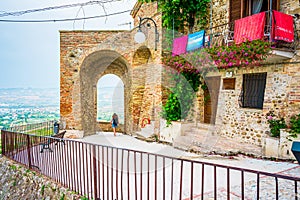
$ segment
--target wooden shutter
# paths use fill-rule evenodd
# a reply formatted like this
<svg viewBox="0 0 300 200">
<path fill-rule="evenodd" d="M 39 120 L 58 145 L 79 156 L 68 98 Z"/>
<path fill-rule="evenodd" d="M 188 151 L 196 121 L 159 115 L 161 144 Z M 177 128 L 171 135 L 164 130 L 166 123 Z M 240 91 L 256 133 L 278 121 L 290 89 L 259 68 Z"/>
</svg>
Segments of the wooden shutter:
<svg viewBox="0 0 300 200">
<path fill-rule="evenodd" d="M 280 11 L 280 0 L 272 0 L 272 9 L 275 10 Z"/>
<path fill-rule="evenodd" d="M 242 7 L 241 1 L 243 0 L 230 0 L 229 11 L 229 21 L 232 22 L 235 20 L 242 18 L 241 13 L 241 5 Z"/>
</svg>

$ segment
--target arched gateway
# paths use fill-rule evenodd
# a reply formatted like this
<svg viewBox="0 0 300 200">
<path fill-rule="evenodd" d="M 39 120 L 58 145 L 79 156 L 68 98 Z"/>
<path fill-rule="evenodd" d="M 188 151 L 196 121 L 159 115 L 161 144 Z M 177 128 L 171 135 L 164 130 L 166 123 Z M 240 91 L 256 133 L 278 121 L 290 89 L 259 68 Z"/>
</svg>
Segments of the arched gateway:
<svg viewBox="0 0 300 200">
<path fill-rule="evenodd" d="M 119 77 L 122 81 L 124 85 L 124 123 L 120 127 L 122 132 L 130 134 L 140 130 L 144 118 L 150 119 L 154 128 L 153 133 L 158 134 L 160 125 L 159 117 L 160 109 L 162 102 L 161 82 L 162 66 L 160 62 L 161 57 L 159 49 L 155 51 L 152 44 L 147 45 L 143 44 L 139 45 L 134 42 L 133 38 L 135 31 L 61 31 L 61 46 L 60 89 L 60 112 L 61 122 L 65 129 L 83 131 L 85 136 L 94 134 L 98 131 L 112 131 L 110 123 L 97 121 L 97 83 L 100 78 L 107 74 L 113 74 Z"/>
<path fill-rule="evenodd" d="M 81 67 L 80 74 L 80 88 L 81 114 L 81 120 L 82 128 L 86 135 L 94 134 L 98 130 L 97 121 L 97 106 L 96 102 L 97 98 L 97 83 L 99 79 L 103 76 L 107 74 L 114 74 L 118 76 L 123 81 L 124 85 L 124 93 L 127 94 L 131 87 L 130 82 L 131 78 L 128 72 L 128 64 L 124 58 L 118 53 L 114 51 L 108 50 L 101 50 L 93 53 L 86 57 Z M 125 94 L 124 99 L 125 104 L 124 114 L 125 118 L 124 131 L 128 133 L 127 127 L 129 127 L 128 122 L 129 122 L 128 118 L 130 118 L 129 112 L 130 96 Z"/>
</svg>

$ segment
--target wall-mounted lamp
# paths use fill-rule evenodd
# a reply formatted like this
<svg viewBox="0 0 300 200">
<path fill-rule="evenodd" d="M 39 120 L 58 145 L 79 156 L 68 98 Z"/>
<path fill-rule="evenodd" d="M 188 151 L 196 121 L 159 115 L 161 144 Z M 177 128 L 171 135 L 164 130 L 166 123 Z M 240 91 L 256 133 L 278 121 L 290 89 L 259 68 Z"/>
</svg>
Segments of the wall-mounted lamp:
<svg viewBox="0 0 300 200">
<path fill-rule="evenodd" d="M 139 22 L 138 30 L 134 37 L 134 40 L 138 43 L 143 43 L 146 39 L 146 37 L 144 33 L 142 32 L 141 27 L 143 21 L 147 21 L 149 20 L 153 22 L 155 27 L 155 52 L 157 49 L 157 44 L 159 41 L 159 35 L 157 29 L 157 25 L 155 21 L 151 18 L 147 17 L 143 18 L 139 17 L 140 21 Z M 147 26 L 149 26 L 148 24 Z"/>
</svg>

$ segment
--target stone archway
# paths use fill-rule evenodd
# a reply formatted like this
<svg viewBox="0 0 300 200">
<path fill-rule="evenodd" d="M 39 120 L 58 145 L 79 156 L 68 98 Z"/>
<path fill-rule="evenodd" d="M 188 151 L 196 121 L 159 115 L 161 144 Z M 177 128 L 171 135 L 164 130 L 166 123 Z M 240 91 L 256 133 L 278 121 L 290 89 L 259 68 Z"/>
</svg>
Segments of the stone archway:
<svg viewBox="0 0 300 200">
<path fill-rule="evenodd" d="M 131 85 L 131 79 L 128 68 L 128 64 L 124 57 L 115 51 L 105 50 L 101 50 L 93 53 L 86 57 L 81 67 L 80 74 L 80 91 L 81 113 L 81 120 L 82 128 L 84 132 L 84 136 L 95 134 L 97 129 L 97 123 L 96 119 L 97 111 L 96 103 L 97 99 L 97 81 L 103 76 L 107 74 L 115 74 L 123 81 L 124 85 L 124 102 L 125 107 L 124 110 L 124 133 L 131 131 L 127 129 L 131 126 L 129 124 L 131 116 L 129 112 L 130 94 L 129 96 Z"/>
</svg>

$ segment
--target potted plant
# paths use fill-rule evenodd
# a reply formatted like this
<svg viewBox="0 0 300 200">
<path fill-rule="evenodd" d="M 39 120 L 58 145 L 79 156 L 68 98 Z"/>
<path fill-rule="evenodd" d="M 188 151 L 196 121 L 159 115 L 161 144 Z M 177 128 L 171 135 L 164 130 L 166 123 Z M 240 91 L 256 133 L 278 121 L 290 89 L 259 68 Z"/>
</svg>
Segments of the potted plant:
<svg viewBox="0 0 300 200">
<path fill-rule="evenodd" d="M 279 137 L 280 135 L 280 129 L 284 129 L 287 128 L 286 122 L 285 121 L 283 117 L 277 116 L 274 113 L 274 111 L 269 111 L 266 116 L 267 117 L 267 121 L 269 124 L 270 131 L 270 135 L 273 137 Z"/>
</svg>

